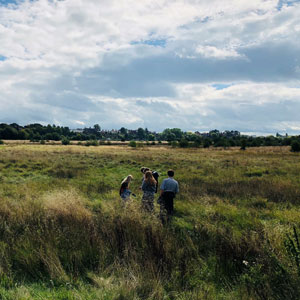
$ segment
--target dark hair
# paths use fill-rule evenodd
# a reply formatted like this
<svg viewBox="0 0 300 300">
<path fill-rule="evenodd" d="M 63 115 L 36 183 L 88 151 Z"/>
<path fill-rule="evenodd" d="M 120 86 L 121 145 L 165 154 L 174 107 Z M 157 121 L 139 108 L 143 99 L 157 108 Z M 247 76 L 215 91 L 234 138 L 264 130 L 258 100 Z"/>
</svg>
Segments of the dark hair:
<svg viewBox="0 0 300 300">
<path fill-rule="evenodd" d="M 144 175 L 146 172 L 150 170 L 150 169 L 146 167 L 142 167 L 140 170 Z"/>
<path fill-rule="evenodd" d="M 168 174 L 169 177 L 173 177 L 174 175 L 174 171 L 172 170 L 168 170 L 167 174 Z"/>
</svg>

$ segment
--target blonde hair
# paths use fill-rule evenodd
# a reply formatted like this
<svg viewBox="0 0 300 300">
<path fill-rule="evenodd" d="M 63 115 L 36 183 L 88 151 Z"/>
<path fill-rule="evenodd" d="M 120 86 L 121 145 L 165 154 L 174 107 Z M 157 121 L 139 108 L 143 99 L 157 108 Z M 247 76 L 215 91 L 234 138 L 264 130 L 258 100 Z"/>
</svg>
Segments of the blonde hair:
<svg viewBox="0 0 300 300">
<path fill-rule="evenodd" d="M 129 175 L 125 178 L 124 179 L 121 184 L 126 183 L 124 182 L 130 183 L 133 178 L 133 176 L 131 175 Z"/>
<path fill-rule="evenodd" d="M 146 171 L 145 176 L 145 181 L 151 185 L 156 185 L 157 182 L 156 181 L 153 176 L 151 171 Z"/>
</svg>

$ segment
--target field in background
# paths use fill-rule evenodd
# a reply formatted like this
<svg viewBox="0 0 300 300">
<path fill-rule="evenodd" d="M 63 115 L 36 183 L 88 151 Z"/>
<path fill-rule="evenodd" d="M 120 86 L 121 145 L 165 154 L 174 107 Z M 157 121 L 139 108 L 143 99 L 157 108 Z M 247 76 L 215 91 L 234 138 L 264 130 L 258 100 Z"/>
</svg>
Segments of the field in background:
<svg viewBox="0 0 300 300">
<path fill-rule="evenodd" d="M 275 147 L 253 148 L 242 151 L 237 148 L 227 149 L 177 149 L 153 146 L 132 149 L 126 146 L 89 147 L 74 145 L 14 145 L 0 145 L 0 299 L 298 299 L 300 287 L 300 250 L 298 238 L 300 223 L 300 155 L 290 152 L 288 147 Z M 170 225 L 163 227 L 157 218 L 158 206 L 154 215 L 143 214 L 140 210 L 141 166 L 147 166 L 160 172 L 160 183 L 169 168 L 173 168 L 180 187 L 180 193 L 175 201 L 176 213 Z M 120 182 L 127 174 L 132 174 L 134 178 L 131 188 L 137 195 L 127 207 L 122 206 L 118 193 Z"/>
</svg>

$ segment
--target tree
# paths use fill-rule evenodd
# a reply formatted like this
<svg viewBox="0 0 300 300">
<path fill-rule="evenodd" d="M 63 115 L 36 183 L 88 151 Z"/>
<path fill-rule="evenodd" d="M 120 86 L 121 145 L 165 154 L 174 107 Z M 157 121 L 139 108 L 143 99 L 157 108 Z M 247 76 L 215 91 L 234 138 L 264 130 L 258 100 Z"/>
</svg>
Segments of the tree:
<svg viewBox="0 0 300 300">
<path fill-rule="evenodd" d="M 94 127 L 94 129 L 96 132 L 100 132 L 101 130 L 101 128 L 99 124 L 95 124 Z"/>
<path fill-rule="evenodd" d="M 124 135 L 127 134 L 127 129 L 125 127 L 121 127 L 120 132 L 123 136 Z"/>
<path fill-rule="evenodd" d="M 295 141 L 292 142 L 291 147 L 291 151 L 294 152 L 300 152 L 300 142 L 295 140 Z"/>
<path fill-rule="evenodd" d="M 246 139 L 243 139 L 241 142 L 241 146 L 240 150 L 246 150 L 247 143 Z"/>
<path fill-rule="evenodd" d="M 181 139 L 179 142 L 179 146 L 182 148 L 186 148 L 190 145 L 189 144 L 188 140 L 184 139 Z"/>
<path fill-rule="evenodd" d="M 145 130 L 142 128 L 138 128 L 138 130 L 137 135 L 139 140 L 143 140 L 145 137 Z"/>
</svg>

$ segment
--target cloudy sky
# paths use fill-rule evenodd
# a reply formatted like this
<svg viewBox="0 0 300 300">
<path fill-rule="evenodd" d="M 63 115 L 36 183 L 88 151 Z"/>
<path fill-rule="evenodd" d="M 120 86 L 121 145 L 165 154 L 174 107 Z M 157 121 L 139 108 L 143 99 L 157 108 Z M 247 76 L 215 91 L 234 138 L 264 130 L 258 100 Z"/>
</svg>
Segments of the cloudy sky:
<svg viewBox="0 0 300 300">
<path fill-rule="evenodd" d="M 259 134 L 276 133 L 300 134 L 300 0 L 128 0 L 0 0 L 0 122 L 26 124 L 35 122 L 68 126 L 75 129 L 99 123 L 103 129 L 117 129 L 123 126 L 131 129 L 142 127 L 157 131 L 175 127 L 190 131 L 225 130 L 238 130 L 242 132 Z"/>
</svg>

